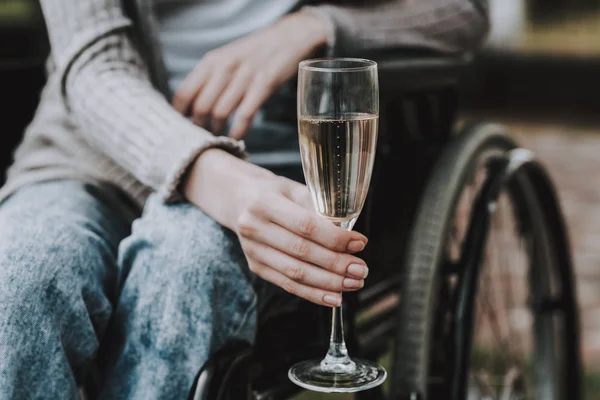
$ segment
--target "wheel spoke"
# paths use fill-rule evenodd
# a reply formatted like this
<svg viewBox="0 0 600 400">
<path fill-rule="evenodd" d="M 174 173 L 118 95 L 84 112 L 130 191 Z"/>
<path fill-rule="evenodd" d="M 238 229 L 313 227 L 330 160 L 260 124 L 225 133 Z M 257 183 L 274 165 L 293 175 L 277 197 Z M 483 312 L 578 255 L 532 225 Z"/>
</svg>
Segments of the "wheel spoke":
<svg viewBox="0 0 600 400">
<path fill-rule="evenodd" d="M 516 247 L 517 247 L 519 256 L 517 261 L 519 261 L 519 266 L 523 268 L 528 269 L 530 264 L 524 260 L 525 249 L 524 240 L 519 233 L 515 231 L 516 234 L 518 234 Z M 516 341 L 520 350 L 521 357 L 520 360 L 522 364 L 521 367 L 527 360 L 528 352 L 528 348 L 524 341 L 522 333 L 518 331 Z M 529 288 L 529 284 L 525 285 L 527 293 L 523 299 L 520 300 L 523 302 L 523 307 L 529 311 L 527 312 L 531 312 L 529 305 L 528 299 L 531 294 Z M 514 303 L 514 298 L 513 301 L 513 309 L 516 310 Z M 519 284 L 523 284 L 521 280 L 519 280 Z M 527 326 L 527 330 L 531 328 L 531 326 Z M 528 277 L 527 272 L 524 276 Z"/>
<path fill-rule="evenodd" d="M 477 310 L 476 325 L 486 333 L 484 321 L 488 321 L 490 333 L 492 356 L 497 357 L 500 364 L 494 363 L 489 366 L 487 371 L 471 371 L 471 375 L 477 375 L 473 381 L 479 388 L 482 395 L 485 393 L 481 376 L 487 374 L 493 385 L 499 385 L 498 397 L 490 397 L 498 400 L 523 398 L 527 394 L 525 374 L 528 348 L 523 339 L 521 326 L 515 322 L 519 315 L 513 315 L 520 310 L 519 306 L 521 301 L 528 301 L 528 296 L 521 300 L 524 295 L 521 287 L 514 286 L 524 284 L 518 279 L 513 279 L 514 272 L 523 268 L 530 269 L 529 256 L 534 250 L 527 247 L 525 239 L 516 227 L 509 197 L 500 197 L 490 225 L 490 235 L 481 268 Z M 485 341 L 480 343 L 474 338 L 473 346 L 485 345 Z M 495 370 L 492 365 L 501 365 L 501 370 Z M 532 276 L 526 275 L 527 280 Z M 531 294 L 527 285 L 528 294 Z M 522 305 L 528 308 L 528 304 Z"/>
<path fill-rule="evenodd" d="M 494 336 L 498 339 L 495 340 L 500 344 L 500 351 L 503 355 L 503 357 L 510 361 L 513 357 L 512 356 L 511 346 L 503 332 L 502 326 L 507 324 L 506 323 L 502 324 L 500 321 L 500 316 L 493 303 L 497 303 L 497 299 L 495 287 L 491 269 L 485 266 L 490 264 L 486 261 L 486 265 L 483 265 L 486 282 L 489 283 L 489 288 L 486 292 L 485 299 L 487 308 L 489 312 L 490 318 L 492 318 Z M 489 252 L 485 260 L 489 262 Z M 491 254 L 498 254 L 495 252 Z"/>
<path fill-rule="evenodd" d="M 508 352 L 508 359 L 514 359 L 512 344 L 509 340 L 510 334 L 510 328 L 506 311 L 503 306 L 501 316 L 504 316 L 501 324 L 499 320 L 499 314 L 495 309 L 494 304 L 500 305 L 504 305 L 504 303 L 500 301 L 496 293 L 495 283 L 498 282 L 498 279 L 493 279 L 493 274 L 496 266 L 503 263 L 500 259 L 504 257 L 505 253 L 498 250 L 498 242 L 497 238 L 498 228 L 498 216 L 502 207 L 498 207 L 496 213 L 493 217 L 490 229 L 491 234 L 490 235 L 491 240 L 488 241 L 492 255 L 487 259 L 488 263 L 482 267 L 486 270 L 490 284 L 493 289 L 490 289 L 491 301 L 487 300 L 491 307 L 494 308 L 494 314 L 496 315 L 498 331 L 503 337 L 503 342 L 506 342 L 506 349 Z"/>
<path fill-rule="evenodd" d="M 508 363 L 510 363 L 510 357 L 506 343 L 502 339 L 500 327 L 497 314 L 490 301 L 487 295 L 481 296 L 484 301 L 483 305 L 487 311 L 486 316 L 487 314 L 492 330 L 492 336 L 497 345 L 499 349 L 499 353 L 502 357 Z M 486 273 L 483 277 L 481 284 L 487 284 L 489 281 L 489 277 Z M 486 290 L 482 293 L 490 293 L 490 290 Z M 485 288 L 483 285 L 482 287 L 484 290 Z"/>
<path fill-rule="evenodd" d="M 499 275 L 503 278 L 499 281 L 504 283 L 503 297 L 504 301 L 503 303 L 505 312 L 508 340 L 511 345 L 511 352 L 516 362 L 525 360 L 525 350 L 518 331 L 513 337 L 512 333 L 514 332 L 511 312 L 518 310 L 515 306 L 515 298 L 512 283 L 512 276 L 511 272 L 508 268 L 509 263 L 514 269 L 515 265 L 510 261 L 515 261 L 515 254 L 521 254 L 518 247 L 516 252 L 510 250 L 510 244 L 513 244 L 510 236 L 512 232 L 509 219 L 512 214 L 508 208 L 507 197 L 501 197 L 498 210 L 498 219 L 502 222 L 498 233 L 501 238 L 501 244 L 507 247 L 502 251 L 497 251 L 501 258 L 497 266 L 501 270 Z M 498 247 L 498 241 L 494 242 Z"/>
</svg>

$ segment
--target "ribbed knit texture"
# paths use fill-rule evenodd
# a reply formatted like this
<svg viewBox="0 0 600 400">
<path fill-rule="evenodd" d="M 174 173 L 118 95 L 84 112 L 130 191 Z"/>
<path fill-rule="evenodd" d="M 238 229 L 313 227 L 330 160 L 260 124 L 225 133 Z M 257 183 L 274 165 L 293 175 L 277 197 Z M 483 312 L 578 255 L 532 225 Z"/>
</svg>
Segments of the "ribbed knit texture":
<svg viewBox="0 0 600 400">
<path fill-rule="evenodd" d="M 9 171 L 7 184 L 0 190 L 0 200 L 21 186 L 35 182 L 54 179 L 77 179 L 94 182 L 102 181 L 115 184 L 142 206 L 151 191 L 158 191 L 165 201 L 181 200 L 180 179 L 191 163 L 206 149 L 215 147 L 222 148 L 240 157 L 246 156 L 243 143 L 224 137 L 216 137 L 207 131 L 194 125 L 173 109 L 163 94 L 150 82 L 149 67 L 143 60 L 161 61 L 154 53 L 143 57 L 133 43 L 133 23 L 124 13 L 120 0 L 41 0 L 51 45 L 49 78 L 36 115 L 15 155 L 15 162 Z M 487 31 L 487 20 L 469 0 L 407 0 L 382 2 L 362 7 L 319 5 L 304 8 L 324 19 L 329 29 L 329 55 L 360 55 L 360 51 L 405 46 L 419 46 L 447 52 L 457 52 L 471 49 L 479 44 Z M 146 12 L 139 15 L 150 20 L 152 16 Z"/>
</svg>

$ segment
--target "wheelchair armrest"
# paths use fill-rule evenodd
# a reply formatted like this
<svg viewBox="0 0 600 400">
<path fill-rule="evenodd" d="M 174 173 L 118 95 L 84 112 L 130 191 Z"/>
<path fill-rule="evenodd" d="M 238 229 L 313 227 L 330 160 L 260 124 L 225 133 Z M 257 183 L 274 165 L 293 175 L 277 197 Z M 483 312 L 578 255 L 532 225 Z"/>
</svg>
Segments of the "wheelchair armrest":
<svg viewBox="0 0 600 400">
<path fill-rule="evenodd" d="M 428 52 L 395 52 L 376 55 L 372 59 L 378 63 L 380 90 L 383 94 L 409 91 L 424 90 L 449 86 L 457 84 L 462 74 L 473 58 L 472 54 L 450 55 L 444 55 Z"/>
</svg>

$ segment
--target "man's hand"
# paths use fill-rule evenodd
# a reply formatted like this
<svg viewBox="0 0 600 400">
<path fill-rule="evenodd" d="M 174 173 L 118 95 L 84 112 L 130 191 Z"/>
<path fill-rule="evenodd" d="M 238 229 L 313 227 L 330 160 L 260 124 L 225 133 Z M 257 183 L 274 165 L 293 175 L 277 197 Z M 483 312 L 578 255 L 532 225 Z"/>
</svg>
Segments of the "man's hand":
<svg viewBox="0 0 600 400">
<path fill-rule="evenodd" d="M 235 117 L 229 135 L 236 139 L 242 139 L 252 122 L 254 116 L 261 106 L 276 89 L 296 74 L 298 63 L 312 54 L 320 47 L 326 43 L 326 32 L 322 22 L 315 16 L 301 11 L 287 16 L 271 26 L 206 54 L 196 68 L 189 74 L 175 94 L 172 105 L 184 115 L 191 115 L 195 124 L 208 129 L 215 134 L 220 134 L 228 118 L 235 112 Z"/>
</svg>

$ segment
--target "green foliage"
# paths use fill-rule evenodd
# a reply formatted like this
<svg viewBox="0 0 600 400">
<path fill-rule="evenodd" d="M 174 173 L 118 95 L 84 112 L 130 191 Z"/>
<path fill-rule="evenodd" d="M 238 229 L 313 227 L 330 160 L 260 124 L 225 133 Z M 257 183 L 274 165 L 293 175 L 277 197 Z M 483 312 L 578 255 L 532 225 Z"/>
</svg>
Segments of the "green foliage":
<svg viewBox="0 0 600 400">
<path fill-rule="evenodd" d="M 39 2 L 34 0 L 0 0 L 0 23 L 3 27 L 15 25 L 19 25 L 31 23 L 39 21 L 40 15 L 40 9 Z"/>
</svg>

